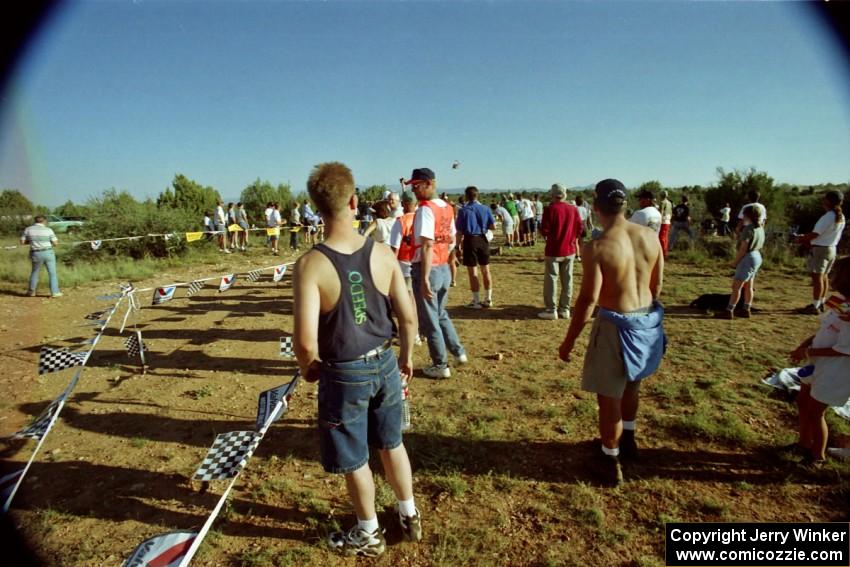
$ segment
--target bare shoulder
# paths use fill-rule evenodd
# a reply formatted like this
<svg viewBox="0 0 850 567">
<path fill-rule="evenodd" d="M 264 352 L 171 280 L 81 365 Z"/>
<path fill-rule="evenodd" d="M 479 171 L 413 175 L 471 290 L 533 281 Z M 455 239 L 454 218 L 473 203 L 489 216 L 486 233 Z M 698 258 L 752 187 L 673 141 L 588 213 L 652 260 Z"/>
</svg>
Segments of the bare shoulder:
<svg viewBox="0 0 850 567">
<path fill-rule="evenodd" d="M 395 254 L 389 246 L 380 243 L 376 243 L 373 248 L 372 256 L 370 262 L 374 273 L 381 273 L 388 274 L 393 272 L 393 270 L 398 264 Z"/>
<path fill-rule="evenodd" d="M 324 254 L 315 250 L 310 250 L 297 259 L 295 265 L 295 275 L 301 279 L 307 279 L 316 278 L 319 273 L 328 266 L 331 266 L 330 262 Z"/>
<path fill-rule="evenodd" d="M 373 250 L 373 256 L 381 261 L 390 263 L 395 262 L 396 258 L 395 254 L 389 246 L 383 244 L 375 243 Z"/>
</svg>

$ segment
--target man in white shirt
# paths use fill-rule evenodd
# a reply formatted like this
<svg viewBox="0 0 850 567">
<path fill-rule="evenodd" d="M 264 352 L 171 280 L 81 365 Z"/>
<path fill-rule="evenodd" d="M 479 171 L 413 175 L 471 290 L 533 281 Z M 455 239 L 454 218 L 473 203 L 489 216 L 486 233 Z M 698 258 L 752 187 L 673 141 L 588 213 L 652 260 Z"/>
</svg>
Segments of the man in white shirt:
<svg viewBox="0 0 850 567">
<path fill-rule="evenodd" d="M 759 202 L 760 196 L 759 191 L 753 190 L 748 193 L 748 196 L 750 202 L 742 207 L 738 215 L 738 222 L 736 228 L 736 233 L 739 235 L 745 225 L 749 224 L 749 222 L 744 215 L 744 210 L 750 207 L 755 207 L 758 212 L 758 218 L 761 226 L 764 226 L 767 218 L 767 211 L 765 206 Z"/>
<path fill-rule="evenodd" d="M 593 229 L 591 212 L 584 200 L 583 196 L 578 194 L 572 202 L 570 203 L 577 207 L 582 224 L 582 229 L 580 232 L 580 239 L 584 239 Z"/>
<path fill-rule="evenodd" d="M 401 217 L 404 213 L 404 208 L 400 202 L 398 193 L 394 192 L 390 192 L 387 200 L 388 200 L 390 206 L 391 214 L 391 218 L 397 219 Z"/>
<path fill-rule="evenodd" d="M 629 219 L 630 222 L 651 228 L 657 235 L 660 231 L 662 218 L 661 212 L 654 206 L 654 196 L 650 190 L 645 189 L 636 194 L 639 201 L 640 210 L 634 212 Z"/>
<path fill-rule="evenodd" d="M 282 218 L 279 209 L 279 205 L 276 203 L 272 203 L 271 210 L 267 218 L 267 231 L 269 238 L 269 244 L 274 255 L 278 255 L 279 253 L 278 245 L 280 233 L 280 226 L 282 223 Z"/>
<path fill-rule="evenodd" d="M 720 209 L 720 235 L 725 236 L 731 234 L 731 229 L 729 225 L 730 220 L 731 210 L 730 203 L 727 202 L 724 207 Z"/>
<path fill-rule="evenodd" d="M 837 254 L 837 247 L 847 223 L 842 213 L 843 195 L 840 191 L 830 191 L 822 198 L 822 205 L 825 211 L 815 225 L 811 232 L 799 237 L 798 241 L 802 244 L 811 246 L 807 262 L 812 281 L 812 303 L 796 311 L 800 314 L 818 314 L 823 312 L 829 285 L 829 273 L 835 261 Z"/>
<path fill-rule="evenodd" d="M 521 246 L 529 246 L 533 244 L 534 221 L 535 217 L 534 210 L 532 203 L 524 193 L 518 203 L 518 211 L 520 218 L 520 234 Z"/>
<path fill-rule="evenodd" d="M 230 251 L 227 247 L 227 234 L 226 215 L 223 201 L 219 200 L 214 216 L 215 231 L 218 232 L 217 238 L 219 243 L 220 252 L 226 253 L 230 253 Z"/>
<path fill-rule="evenodd" d="M 423 369 L 425 375 L 432 378 L 448 378 L 452 375 L 448 365 L 447 350 L 451 352 L 457 364 L 464 364 L 469 360 L 446 309 L 451 278 L 449 267 L 449 248 L 455 244 L 456 227 L 452 210 L 448 203 L 436 196 L 436 182 L 434 172 L 428 168 L 418 168 L 413 170 L 411 178 L 404 183 L 411 186 L 420 204 L 415 214 L 413 228 L 414 242 L 417 246 L 412 262 L 411 270 L 413 293 L 416 300 L 420 331 L 427 339 L 432 365 Z"/>
</svg>

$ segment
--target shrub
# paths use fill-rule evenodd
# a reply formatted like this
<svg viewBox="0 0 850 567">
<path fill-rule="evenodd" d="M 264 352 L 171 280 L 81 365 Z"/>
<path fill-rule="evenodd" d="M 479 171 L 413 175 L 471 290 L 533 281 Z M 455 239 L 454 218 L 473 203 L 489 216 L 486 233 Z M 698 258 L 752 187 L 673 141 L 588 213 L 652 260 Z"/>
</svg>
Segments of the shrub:
<svg viewBox="0 0 850 567">
<path fill-rule="evenodd" d="M 117 256 L 130 257 L 134 259 L 149 257 L 164 257 L 183 254 L 187 248 L 184 232 L 201 230 L 202 219 L 184 210 L 159 207 L 151 200 L 138 202 L 129 193 L 109 189 L 99 198 L 93 199 L 87 204 L 90 214 L 80 234 L 81 240 L 119 238 L 152 234 L 175 233 L 175 236 L 167 240 L 161 237 L 132 239 L 104 242 L 98 251 L 93 251 L 90 246 L 79 245 L 66 257 L 66 261 L 71 263 L 82 260 L 88 262 L 104 261 Z"/>
</svg>

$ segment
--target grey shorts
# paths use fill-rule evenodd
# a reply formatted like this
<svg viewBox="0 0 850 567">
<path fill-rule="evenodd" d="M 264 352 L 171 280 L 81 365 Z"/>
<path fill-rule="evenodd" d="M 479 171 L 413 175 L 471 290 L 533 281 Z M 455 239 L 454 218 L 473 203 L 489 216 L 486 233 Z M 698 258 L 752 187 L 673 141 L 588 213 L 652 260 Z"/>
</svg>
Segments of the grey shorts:
<svg viewBox="0 0 850 567">
<path fill-rule="evenodd" d="M 807 261 L 807 265 L 810 273 L 829 273 L 836 258 L 836 246 L 813 246 L 810 251 Z"/>
<path fill-rule="evenodd" d="M 627 382 L 627 372 L 624 364 L 618 329 L 614 323 L 597 315 L 593 323 L 585 356 L 582 374 L 582 390 L 618 399 L 622 398 Z"/>
</svg>

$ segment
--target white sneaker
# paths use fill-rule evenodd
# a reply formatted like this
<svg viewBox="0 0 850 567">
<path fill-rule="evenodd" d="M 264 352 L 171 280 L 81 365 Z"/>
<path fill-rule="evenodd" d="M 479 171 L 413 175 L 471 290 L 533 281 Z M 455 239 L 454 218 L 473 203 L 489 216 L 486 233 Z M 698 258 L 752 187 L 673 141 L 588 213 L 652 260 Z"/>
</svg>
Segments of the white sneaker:
<svg viewBox="0 0 850 567">
<path fill-rule="evenodd" d="M 492 300 L 485 300 L 481 302 L 482 307 L 485 308 L 490 308 L 494 306 L 494 304 Z"/>
<path fill-rule="evenodd" d="M 558 318 L 558 314 L 554 311 L 543 311 L 538 313 L 537 317 L 541 319 L 552 320 L 557 320 Z"/>
<path fill-rule="evenodd" d="M 451 375 L 450 369 L 447 367 L 430 366 L 430 367 L 423 368 L 423 374 L 428 377 L 432 378 L 436 378 L 440 379 L 449 378 Z"/>
<path fill-rule="evenodd" d="M 558 314 L 561 319 L 569 319 L 571 316 L 571 312 L 569 308 L 559 310 Z"/>
<path fill-rule="evenodd" d="M 472 301 L 464 306 L 467 308 L 474 309 L 482 309 L 482 304 L 476 301 Z"/>
<path fill-rule="evenodd" d="M 465 352 L 460 355 L 454 357 L 455 361 L 457 365 L 462 365 L 468 363 L 469 359 L 468 360 L 468 356 Z"/>
<path fill-rule="evenodd" d="M 371 533 L 362 530 L 356 525 L 347 531 L 334 532 L 328 535 L 327 541 L 330 548 L 347 556 L 355 556 L 376 557 L 384 553 L 386 544 L 381 528 Z"/>
</svg>

